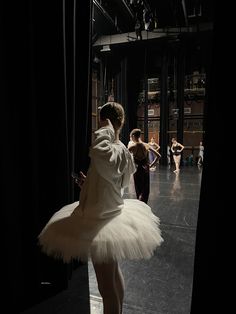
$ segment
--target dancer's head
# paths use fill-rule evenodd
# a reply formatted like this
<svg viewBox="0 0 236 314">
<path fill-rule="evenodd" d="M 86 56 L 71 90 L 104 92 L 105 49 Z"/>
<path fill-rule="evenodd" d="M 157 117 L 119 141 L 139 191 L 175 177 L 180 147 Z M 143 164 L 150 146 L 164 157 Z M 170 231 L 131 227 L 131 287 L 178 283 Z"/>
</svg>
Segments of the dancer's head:
<svg viewBox="0 0 236 314">
<path fill-rule="evenodd" d="M 135 141 L 138 141 L 140 139 L 141 135 L 141 130 L 137 128 L 135 129 L 133 129 L 130 134 L 130 138 Z"/>
<path fill-rule="evenodd" d="M 125 118 L 125 115 L 124 110 L 121 104 L 114 102 L 107 102 L 107 103 L 100 107 L 100 120 L 104 121 L 104 120 L 108 119 L 110 120 L 115 131 L 117 133 L 120 131 L 123 126 Z"/>
<path fill-rule="evenodd" d="M 172 138 L 172 140 L 171 140 L 173 144 L 176 144 L 177 142 L 176 138 Z"/>
</svg>

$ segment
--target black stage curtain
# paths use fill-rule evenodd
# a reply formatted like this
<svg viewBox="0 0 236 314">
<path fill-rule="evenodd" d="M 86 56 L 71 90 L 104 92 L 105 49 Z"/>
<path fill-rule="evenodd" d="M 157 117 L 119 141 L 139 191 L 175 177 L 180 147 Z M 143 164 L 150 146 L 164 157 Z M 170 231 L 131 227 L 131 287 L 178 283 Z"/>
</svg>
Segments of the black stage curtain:
<svg viewBox="0 0 236 314">
<path fill-rule="evenodd" d="M 37 245 L 37 235 L 53 213 L 69 202 L 76 200 L 79 194 L 75 189 L 70 175 L 71 171 L 86 170 L 88 165 L 87 148 L 90 143 L 91 126 L 90 83 L 90 31 L 91 1 L 82 6 L 73 1 L 54 0 L 50 1 L 5 1 L 0 3 L 0 27 L 1 31 L 0 44 L 1 55 L 0 66 L 1 90 L 0 94 L 1 104 L 1 170 L 2 192 L 1 200 L 3 233 L 2 250 L 3 269 L 2 286 L 4 292 L 2 298 L 10 313 L 22 311 L 52 294 L 66 288 L 72 267 L 42 255 Z M 50 291 L 46 292 L 40 282 L 51 281 Z"/>
<path fill-rule="evenodd" d="M 227 76 L 219 76 L 225 66 L 222 62 L 223 57 L 218 55 L 218 46 L 224 47 L 224 38 L 220 36 L 221 39 L 217 36 L 219 29 L 216 28 L 216 19 L 215 21 L 213 36 L 213 41 L 208 43 L 212 48 L 207 71 L 207 94 L 206 123 L 205 121 L 206 132 L 204 140 L 204 166 L 202 176 L 199 211 L 197 230 L 195 256 L 193 288 L 191 314 L 197 314 L 202 311 L 205 313 L 227 312 L 226 308 L 229 304 L 223 297 L 228 285 L 223 284 L 226 279 L 222 280 L 223 273 L 226 272 L 226 255 L 223 242 L 226 240 L 225 235 L 225 231 L 227 228 L 227 218 L 225 221 L 225 213 L 229 211 L 226 205 L 229 193 L 225 194 L 226 184 L 225 178 L 227 171 L 227 164 L 224 159 L 224 148 L 219 149 L 220 143 L 224 143 L 226 134 L 225 123 L 230 118 L 226 108 L 224 107 L 227 97 L 224 89 L 228 85 Z M 227 79 L 223 82 L 219 77 Z"/>
</svg>

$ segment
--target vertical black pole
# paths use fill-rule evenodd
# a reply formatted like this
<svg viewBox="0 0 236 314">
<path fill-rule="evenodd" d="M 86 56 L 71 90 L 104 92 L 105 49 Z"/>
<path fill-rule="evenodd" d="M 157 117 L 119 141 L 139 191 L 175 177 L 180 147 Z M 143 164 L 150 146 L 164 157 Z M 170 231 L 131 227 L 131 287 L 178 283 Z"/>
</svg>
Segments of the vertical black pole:
<svg viewBox="0 0 236 314">
<path fill-rule="evenodd" d="M 180 47 L 179 54 L 178 52 L 177 67 L 177 105 L 178 111 L 177 130 L 177 140 L 181 143 L 183 144 L 183 139 L 184 111 L 184 90 L 185 70 L 185 58 L 184 47 Z"/>
<path fill-rule="evenodd" d="M 167 137 L 168 121 L 168 94 L 167 96 L 168 90 L 168 61 L 168 57 L 166 49 L 163 49 L 162 61 L 161 74 L 161 88 L 160 109 L 160 152 L 162 156 L 161 160 L 160 161 L 162 165 L 166 165 L 167 163 L 167 147 L 168 141 Z"/>
<path fill-rule="evenodd" d="M 203 139 L 203 144 L 204 146 L 205 138 L 205 132 L 207 125 L 207 121 L 205 120 L 209 117 L 207 117 L 209 98 L 210 80 L 210 79 L 212 72 L 212 48 L 210 48 L 213 44 L 213 40 L 212 36 L 208 36 L 210 37 L 207 37 L 207 46 L 205 42 L 204 43 L 204 47 L 201 47 L 201 49 L 204 49 L 204 52 L 206 56 L 205 63 L 204 67 L 205 67 L 206 78 L 205 85 L 205 97 L 204 101 L 203 128 L 203 132 L 204 130 L 202 141 Z"/>
<path fill-rule="evenodd" d="M 102 57 L 100 60 L 100 92 L 99 90 L 100 94 L 100 106 L 104 104 L 104 92 L 103 83 L 104 85 L 103 78 L 103 74 L 104 76 L 103 70 L 103 66 L 104 68 Z"/>
<path fill-rule="evenodd" d="M 129 131 L 133 130 L 132 129 L 137 127 L 137 116 L 138 98 L 140 90 L 140 72 L 141 68 L 137 67 L 137 63 L 138 63 L 140 58 L 140 54 L 136 54 L 136 52 L 130 46 L 130 55 L 128 56 L 128 60 L 127 67 L 128 65 L 127 78 L 127 101 L 128 105 L 127 108 L 128 112 L 128 116 L 127 118 L 129 127 Z"/>
<path fill-rule="evenodd" d="M 103 81 L 102 79 L 103 87 L 103 104 L 105 104 L 108 100 L 108 75 L 109 71 L 107 70 L 109 70 L 108 65 L 108 56 L 105 55 L 103 58 Z"/>
<path fill-rule="evenodd" d="M 145 47 L 144 56 L 144 141 L 146 142 L 150 141 L 148 139 L 148 83 L 147 66 L 147 47 Z"/>
<path fill-rule="evenodd" d="M 71 150 L 72 148 L 71 157 L 71 169 L 74 173 L 75 169 L 75 158 L 76 158 L 75 154 L 76 144 L 75 145 L 76 139 L 76 89 L 76 68 L 77 64 L 76 63 L 76 0 L 74 0 L 73 3 L 73 86 L 72 115 L 72 141 Z M 74 201 L 75 195 L 75 186 L 73 183 L 73 179 L 71 178 L 72 183 L 71 184 L 71 200 Z"/>
<path fill-rule="evenodd" d="M 125 111 L 126 115 L 126 122 L 122 130 L 122 140 L 125 141 L 125 140 L 127 141 L 129 137 L 129 121 L 128 117 L 129 113 L 128 113 L 127 94 L 127 57 L 125 57 L 121 62 L 121 79 L 122 77 L 121 84 L 121 97 L 120 102 L 122 105 Z"/>
<path fill-rule="evenodd" d="M 66 2 L 67 1 L 63 0 L 62 5 L 62 10 L 63 30 L 63 55 L 64 75 L 64 82 L 65 112 L 65 125 L 66 145 L 66 161 L 67 179 L 68 183 L 67 186 L 67 190 L 68 202 L 71 201 L 71 193 L 70 193 L 72 189 L 70 177 L 70 158 L 69 137 L 69 128 L 68 124 L 69 120 L 68 109 L 68 86 L 67 78 L 68 74 L 67 67 L 67 50 L 66 46 L 67 42 L 66 37 Z"/>
</svg>

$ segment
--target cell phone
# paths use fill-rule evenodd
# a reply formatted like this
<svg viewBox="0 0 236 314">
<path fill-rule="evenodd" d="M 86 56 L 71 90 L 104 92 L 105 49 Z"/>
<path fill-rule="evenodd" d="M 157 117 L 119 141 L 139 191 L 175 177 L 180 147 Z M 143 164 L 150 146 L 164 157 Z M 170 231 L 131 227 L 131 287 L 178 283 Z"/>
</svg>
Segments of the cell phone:
<svg viewBox="0 0 236 314">
<path fill-rule="evenodd" d="M 71 174 L 72 178 L 75 179 L 79 179 L 79 175 L 76 173 L 72 171 Z"/>
</svg>

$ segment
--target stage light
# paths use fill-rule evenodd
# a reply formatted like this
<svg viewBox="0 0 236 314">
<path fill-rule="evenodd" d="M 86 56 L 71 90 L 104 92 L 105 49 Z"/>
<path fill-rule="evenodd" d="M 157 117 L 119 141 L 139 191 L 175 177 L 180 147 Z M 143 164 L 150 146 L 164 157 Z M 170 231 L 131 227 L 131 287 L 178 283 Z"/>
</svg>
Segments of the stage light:
<svg viewBox="0 0 236 314">
<path fill-rule="evenodd" d="M 111 45 L 103 45 L 103 48 L 99 51 L 103 52 L 107 52 L 111 51 L 110 46 Z"/>
</svg>

